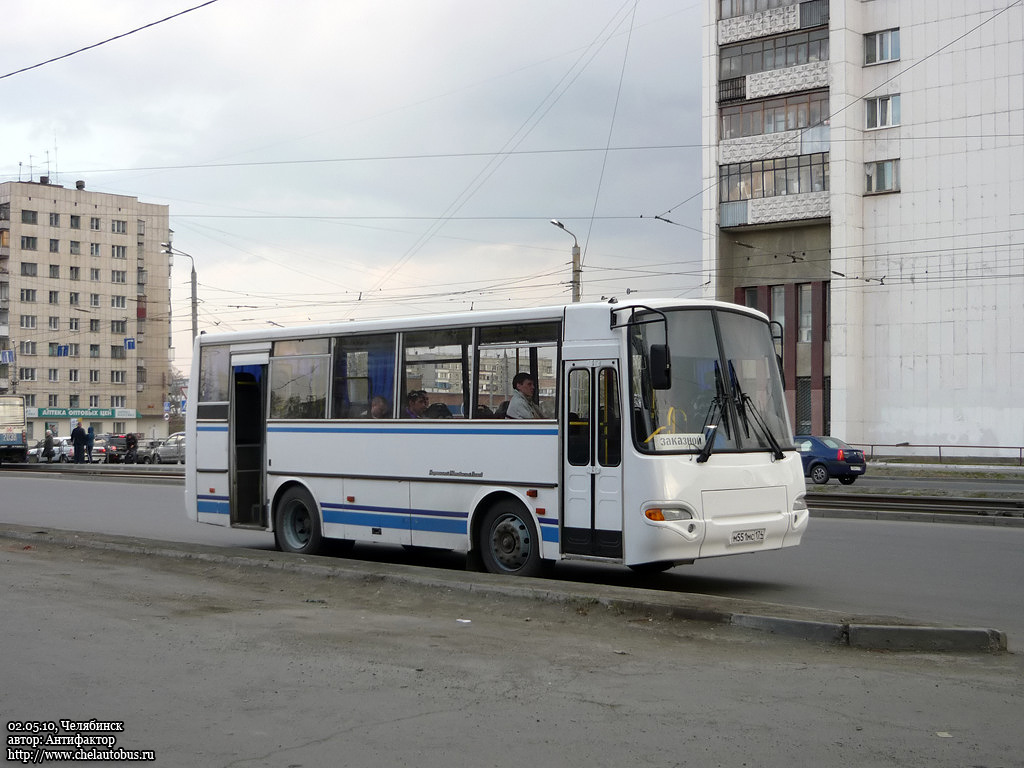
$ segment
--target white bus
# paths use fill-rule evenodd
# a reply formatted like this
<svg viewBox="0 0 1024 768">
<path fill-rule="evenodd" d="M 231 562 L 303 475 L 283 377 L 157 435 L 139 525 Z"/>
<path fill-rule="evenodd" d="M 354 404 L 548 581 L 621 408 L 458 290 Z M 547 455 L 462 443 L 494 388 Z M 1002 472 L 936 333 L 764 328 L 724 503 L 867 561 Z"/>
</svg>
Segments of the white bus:
<svg viewBox="0 0 1024 768">
<path fill-rule="evenodd" d="M 200 335 L 195 342 L 186 421 L 186 503 L 189 517 L 201 523 L 273 531 L 280 550 L 315 554 L 331 539 L 334 550 L 357 541 L 466 551 L 470 566 L 496 573 L 535 575 L 544 564 L 563 559 L 596 560 L 653 572 L 701 558 L 797 546 L 809 521 L 801 459 L 794 447 L 775 346 L 765 315 L 727 302 L 651 300 L 487 312 Z M 525 397 L 532 403 L 528 419 L 504 417 L 508 401 Z"/>
</svg>

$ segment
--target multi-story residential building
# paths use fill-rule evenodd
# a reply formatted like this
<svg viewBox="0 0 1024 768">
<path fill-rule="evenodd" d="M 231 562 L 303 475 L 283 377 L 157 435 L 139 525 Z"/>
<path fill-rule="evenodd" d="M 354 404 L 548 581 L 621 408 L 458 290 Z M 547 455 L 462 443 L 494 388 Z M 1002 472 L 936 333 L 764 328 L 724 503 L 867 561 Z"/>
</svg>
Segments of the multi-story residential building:
<svg viewBox="0 0 1024 768">
<path fill-rule="evenodd" d="M 66 437 L 77 420 L 99 433 L 132 431 L 152 435 L 166 434 L 165 407 L 170 380 L 170 260 L 160 243 L 169 239 L 169 207 L 139 202 L 135 197 L 87 191 L 82 181 L 69 189 L 41 177 L 39 182 L 0 182 L 0 392 L 21 394 L 27 398 L 30 436 L 39 439 L 47 427 Z"/>
<path fill-rule="evenodd" d="M 706 0 L 703 43 L 704 261 L 711 296 L 757 307 L 782 324 L 787 393 L 797 432 L 829 432 L 862 444 L 1023 446 L 1024 406 L 1014 387 L 1024 368 L 1024 248 L 1024 4 L 1010 0 L 946 3 L 918 0 Z"/>
</svg>

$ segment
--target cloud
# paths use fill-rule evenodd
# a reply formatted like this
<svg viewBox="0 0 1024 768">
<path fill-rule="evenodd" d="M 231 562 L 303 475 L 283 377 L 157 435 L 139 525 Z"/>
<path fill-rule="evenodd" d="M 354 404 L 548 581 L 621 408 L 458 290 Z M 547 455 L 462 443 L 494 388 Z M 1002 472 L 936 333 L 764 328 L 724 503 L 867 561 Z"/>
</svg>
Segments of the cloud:
<svg viewBox="0 0 1024 768">
<path fill-rule="evenodd" d="M 170 205 L 175 245 L 195 256 L 200 283 L 200 327 L 233 327 L 369 316 L 568 301 L 570 239 L 547 222 L 561 218 L 585 248 L 584 299 L 636 291 L 676 295 L 698 286 L 699 233 L 652 219 L 693 194 L 698 197 L 671 218 L 700 229 L 700 3 L 680 7 L 676 0 L 478 3 L 450 0 L 432 2 L 221 0 L 204 8 L 82 54 L 0 81 L 11 112 L 0 127 L 0 140 L 8 150 L 0 169 L 7 179 L 46 171 L 61 184 L 84 178 L 90 189 L 115 192 Z M 7 73 L 184 10 L 188 2 L 40 0 L 5 10 L 10 35 L 0 69 Z M 187 368 L 189 313 L 187 259 L 175 265 L 173 305 L 176 364 Z"/>
</svg>

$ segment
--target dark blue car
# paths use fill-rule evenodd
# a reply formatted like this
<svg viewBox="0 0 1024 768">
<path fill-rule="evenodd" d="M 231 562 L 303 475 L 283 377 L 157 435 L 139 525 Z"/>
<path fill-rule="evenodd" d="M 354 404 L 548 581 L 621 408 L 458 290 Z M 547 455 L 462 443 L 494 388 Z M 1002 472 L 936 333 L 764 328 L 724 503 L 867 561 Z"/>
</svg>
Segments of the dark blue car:
<svg viewBox="0 0 1024 768">
<path fill-rule="evenodd" d="M 805 476 L 810 478 L 816 484 L 826 484 L 831 477 L 835 477 L 844 485 L 852 484 L 858 478 L 866 473 L 866 460 L 862 450 L 855 448 L 836 438 L 825 436 L 805 436 L 795 436 L 794 440 L 801 455 Z"/>
</svg>

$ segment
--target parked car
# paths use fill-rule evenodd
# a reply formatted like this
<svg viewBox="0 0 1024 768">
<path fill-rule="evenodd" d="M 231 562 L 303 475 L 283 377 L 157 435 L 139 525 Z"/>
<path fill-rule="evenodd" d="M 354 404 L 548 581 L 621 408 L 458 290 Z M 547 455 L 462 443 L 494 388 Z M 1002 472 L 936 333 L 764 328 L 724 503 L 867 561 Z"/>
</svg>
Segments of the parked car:
<svg viewBox="0 0 1024 768">
<path fill-rule="evenodd" d="M 107 442 L 105 438 L 95 437 L 92 454 L 92 463 L 103 463 L 106 461 L 107 447 Z"/>
<path fill-rule="evenodd" d="M 139 441 L 138 454 L 138 463 L 151 464 L 154 460 L 154 453 L 155 449 L 162 441 L 158 439 L 147 439 Z"/>
<path fill-rule="evenodd" d="M 72 462 L 74 459 L 74 451 L 73 446 L 69 438 L 62 438 L 54 436 L 53 441 L 53 456 L 51 460 L 52 463 L 61 463 Z M 39 440 L 33 447 L 28 450 L 27 457 L 28 463 L 48 463 L 43 455 L 44 448 L 44 440 Z"/>
<path fill-rule="evenodd" d="M 826 484 L 831 477 L 836 477 L 841 484 L 848 485 L 866 473 L 866 460 L 863 451 L 847 444 L 840 439 L 828 436 L 796 436 L 794 439 L 802 458 L 804 474 L 816 484 Z"/>
<path fill-rule="evenodd" d="M 153 463 L 185 463 L 185 433 L 181 432 L 172 434 L 157 446 L 153 451 Z"/>
<path fill-rule="evenodd" d="M 137 463 L 139 458 L 138 453 L 138 439 L 136 435 L 125 435 L 110 435 L 107 437 L 106 452 L 106 463 Z M 129 437 L 134 438 L 134 454 L 129 445 Z"/>
</svg>

